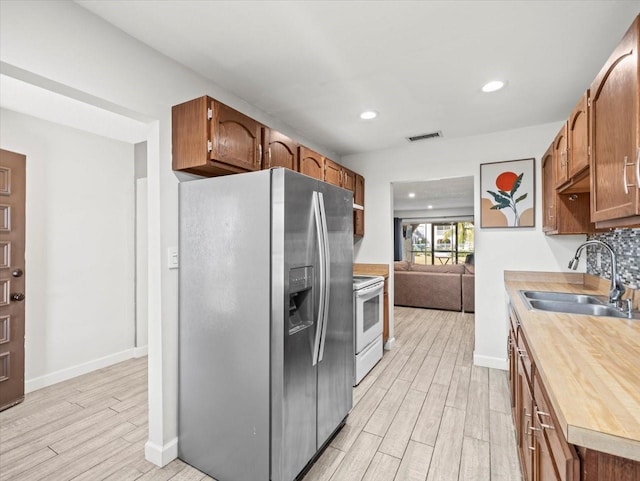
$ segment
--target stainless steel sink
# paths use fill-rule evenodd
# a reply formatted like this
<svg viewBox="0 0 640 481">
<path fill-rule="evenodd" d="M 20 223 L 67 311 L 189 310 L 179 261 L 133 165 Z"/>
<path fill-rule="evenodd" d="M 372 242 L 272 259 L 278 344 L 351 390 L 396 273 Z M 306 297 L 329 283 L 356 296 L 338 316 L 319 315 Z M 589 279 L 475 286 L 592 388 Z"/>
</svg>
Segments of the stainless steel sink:
<svg viewBox="0 0 640 481">
<path fill-rule="evenodd" d="M 606 317 L 624 318 L 628 318 L 627 314 L 606 303 L 606 299 L 595 296 L 580 294 L 555 292 L 533 291 L 523 291 L 520 292 L 523 299 L 530 309 L 536 310 Z M 634 313 L 632 318 L 636 319 L 640 318 L 639 313 Z"/>
<path fill-rule="evenodd" d="M 605 299 L 590 295 L 570 293 L 537 291 L 521 291 L 525 298 L 531 300 L 541 300 L 556 301 L 569 302 L 583 304 L 603 304 L 607 301 Z"/>
</svg>

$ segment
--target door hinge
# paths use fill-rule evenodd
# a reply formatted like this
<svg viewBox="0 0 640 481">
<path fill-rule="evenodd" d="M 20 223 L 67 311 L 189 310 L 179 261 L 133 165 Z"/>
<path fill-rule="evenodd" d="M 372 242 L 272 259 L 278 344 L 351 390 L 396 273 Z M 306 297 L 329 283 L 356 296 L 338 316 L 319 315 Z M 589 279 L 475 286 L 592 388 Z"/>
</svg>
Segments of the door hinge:
<svg viewBox="0 0 640 481">
<path fill-rule="evenodd" d="M 212 108 L 208 108 L 207 111 L 207 119 L 210 120 L 213 118 L 213 112 Z"/>
<path fill-rule="evenodd" d="M 207 140 L 207 151 L 210 152 L 212 151 L 212 142 L 211 140 Z"/>
<path fill-rule="evenodd" d="M 588 148 L 588 156 L 591 156 L 591 145 L 589 145 Z"/>
<path fill-rule="evenodd" d="M 590 99 L 589 97 L 587 103 L 588 107 L 591 107 L 592 103 L 591 97 Z"/>
</svg>

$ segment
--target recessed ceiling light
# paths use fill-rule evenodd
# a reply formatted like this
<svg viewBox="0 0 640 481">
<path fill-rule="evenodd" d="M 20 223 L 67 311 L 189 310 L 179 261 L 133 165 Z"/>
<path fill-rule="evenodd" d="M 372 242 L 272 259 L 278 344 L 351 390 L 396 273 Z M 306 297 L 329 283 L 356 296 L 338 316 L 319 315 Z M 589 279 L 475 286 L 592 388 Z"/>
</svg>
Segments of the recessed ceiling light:
<svg viewBox="0 0 640 481">
<path fill-rule="evenodd" d="M 378 112 L 371 110 L 367 111 L 365 111 L 360 114 L 360 118 L 364 120 L 370 120 L 374 119 L 378 116 Z"/>
<path fill-rule="evenodd" d="M 408 195 L 409 198 L 415 198 L 416 194 L 412 192 L 411 191 Z"/>
<path fill-rule="evenodd" d="M 429 209 L 433 209 L 433 206 L 432 205 L 428 205 L 427 208 Z"/>
<path fill-rule="evenodd" d="M 505 82 L 497 80 L 494 80 L 489 82 L 482 87 L 482 91 L 486 93 L 494 92 L 503 88 L 505 84 Z"/>
</svg>

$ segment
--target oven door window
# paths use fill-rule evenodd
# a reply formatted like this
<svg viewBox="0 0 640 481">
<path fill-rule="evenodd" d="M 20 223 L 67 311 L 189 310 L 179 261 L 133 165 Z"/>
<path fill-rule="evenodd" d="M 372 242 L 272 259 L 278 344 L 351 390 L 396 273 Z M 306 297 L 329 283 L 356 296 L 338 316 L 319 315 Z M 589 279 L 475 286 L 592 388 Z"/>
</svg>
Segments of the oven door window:
<svg viewBox="0 0 640 481">
<path fill-rule="evenodd" d="M 356 292 L 355 301 L 355 335 L 356 353 L 359 353 L 378 337 L 382 334 L 383 325 L 383 287 L 382 284 L 372 289 L 365 289 L 364 292 Z"/>
</svg>

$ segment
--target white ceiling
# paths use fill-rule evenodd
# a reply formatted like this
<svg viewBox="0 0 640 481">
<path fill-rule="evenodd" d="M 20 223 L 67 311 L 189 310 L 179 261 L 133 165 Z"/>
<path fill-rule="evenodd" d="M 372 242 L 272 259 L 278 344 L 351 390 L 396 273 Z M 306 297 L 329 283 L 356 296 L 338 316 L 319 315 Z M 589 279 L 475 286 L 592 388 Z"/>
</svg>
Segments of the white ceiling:
<svg viewBox="0 0 640 481">
<path fill-rule="evenodd" d="M 404 145 L 405 137 L 441 129 L 446 139 L 563 120 L 568 114 L 640 10 L 640 0 L 569 1 L 301 1 L 77 0 L 77 3 L 155 49 L 193 69 L 235 95 L 289 125 L 296 132 L 339 155 Z M 502 91 L 488 95 L 480 92 L 482 84 L 497 77 L 509 83 Z M 379 119 L 364 122 L 357 117 L 364 108 L 380 111 Z"/>
</svg>

